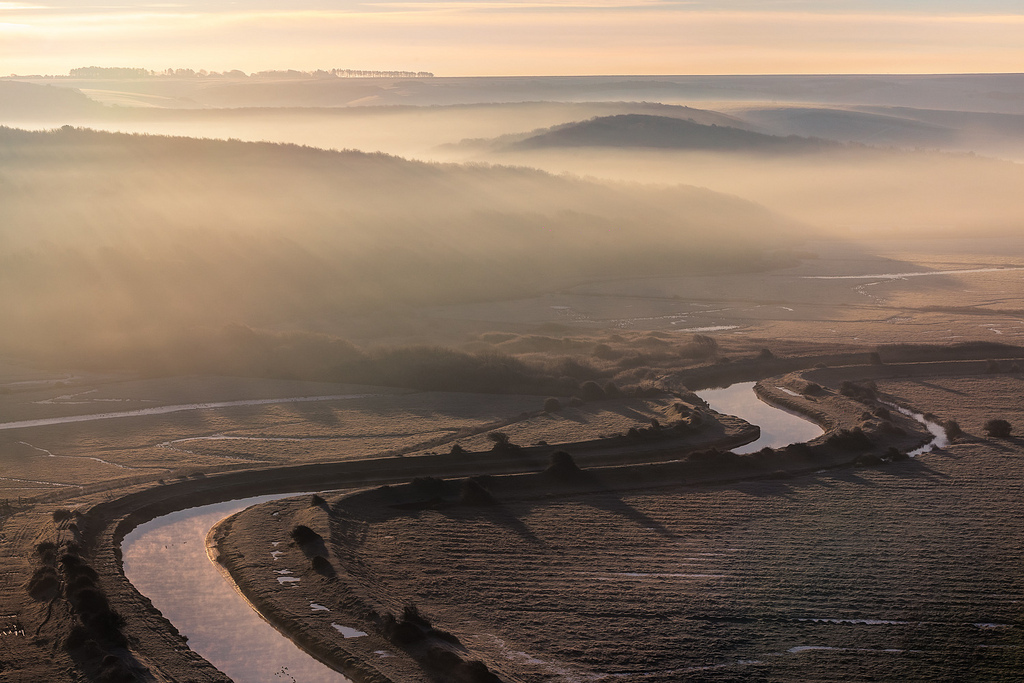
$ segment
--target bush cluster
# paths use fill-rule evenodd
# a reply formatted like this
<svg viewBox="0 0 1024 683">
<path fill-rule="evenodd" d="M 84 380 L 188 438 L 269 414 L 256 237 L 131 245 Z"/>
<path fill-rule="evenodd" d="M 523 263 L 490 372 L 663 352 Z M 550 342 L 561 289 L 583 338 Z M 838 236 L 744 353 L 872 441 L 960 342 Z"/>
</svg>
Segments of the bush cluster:
<svg viewBox="0 0 1024 683">
<path fill-rule="evenodd" d="M 1006 419 L 990 419 L 985 423 L 984 427 L 988 436 L 996 438 L 1008 438 L 1012 432 L 1012 426 Z"/>
</svg>

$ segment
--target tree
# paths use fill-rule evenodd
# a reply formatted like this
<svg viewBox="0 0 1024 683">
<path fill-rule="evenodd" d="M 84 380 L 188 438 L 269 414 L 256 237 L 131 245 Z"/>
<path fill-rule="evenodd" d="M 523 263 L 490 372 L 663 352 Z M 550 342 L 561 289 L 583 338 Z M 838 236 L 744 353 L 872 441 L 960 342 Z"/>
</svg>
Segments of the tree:
<svg viewBox="0 0 1024 683">
<path fill-rule="evenodd" d="M 1011 435 L 1012 427 L 1010 423 L 1003 419 L 991 419 L 985 423 L 984 427 L 988 436 L 996 438 L 1007 438 Z"/>
</svg>

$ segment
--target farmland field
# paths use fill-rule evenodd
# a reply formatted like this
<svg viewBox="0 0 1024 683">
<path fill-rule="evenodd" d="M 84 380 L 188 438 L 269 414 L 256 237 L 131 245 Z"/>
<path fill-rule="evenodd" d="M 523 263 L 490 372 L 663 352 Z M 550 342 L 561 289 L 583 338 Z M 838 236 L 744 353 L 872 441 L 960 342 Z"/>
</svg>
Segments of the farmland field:
<svg viewBox="0 0 1024 683">
<path fill-rule="evenodd" d="M 958 418 L 969 435 L 949 448 L 900 463 L 789 479 L 503 503 L 500 507 L 371 515 L 365 543 L 359 550 L 359 574 L 373 578 L 373 590 L 385 605 L 413 602 L 440 627 L 452 631 L 507 680 L 601 680 L 610 676 L 627 681 L 729 680 L 860 681 L 1014 680 L 1024 662 L 1024 508 L 1024 465 L 1019 444 L 979 438 L 975 426 L 991 395 L 1005 395 L 1007 378 L 939 378 L 930 394 L 917 390 L 915 407 Z M 926 402 L 934 395 L 956 396 L 956 405 Z M 896 381 L 885 389 L 910 391 Z"/>
</svg>

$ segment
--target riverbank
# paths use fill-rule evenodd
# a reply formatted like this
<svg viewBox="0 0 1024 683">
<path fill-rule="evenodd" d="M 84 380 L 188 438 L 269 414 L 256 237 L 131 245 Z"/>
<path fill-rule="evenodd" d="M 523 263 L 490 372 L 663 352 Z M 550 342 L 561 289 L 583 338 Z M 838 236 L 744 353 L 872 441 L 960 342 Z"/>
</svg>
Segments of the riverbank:
<svg viewBox="0 0 1024 683">
<path fill-rule="evenodd" d="M 334 663 L 358 680 L 489 680 L 522 680 L 522 664 L 501 645 L 507 636 L 499 624 L 485 621 L 468 628 L 463 616 L 465 605 L 430 601 L 425 608 L 420 598 L 366 569 L 389 561 L 398 564 L 400 572 L 442 587 L 458 580 L 459 564 L 427 548 L 447 545 L 439 534 L 473 535 L 461 526 L 513 530 L 530 544 L 527 521 L 512 511 L 554 508 L 599 496 L 617 507 L 630 492 L 677 491 L 743 481 L 784 479 L 849 465 L 865 458 L 880 462 L 889 448 L 910 450 L 928 436 L 914 421 L 896 414 L 884 421 L 893 431 L 887 434 L 882 421 L 864 422 L 865 404 L 827 389 L 817 396 L 794 396 L 792 386 L 807 382 L 797 374 L 758 384 L 760 396 L 785 397 L 789 407 L 811 415 L 828 430 L 821 437 L 799 447 L 772 449 L 741 457 L 712 450 L 667 463 L 579 469 L 571 457 L 557 456 L 544 472 L 472 478 L 445 482 L 434 478 L 418 480 L 412 484 L 379 488 L 326 501 L 298 499 L 256 506 L 224 522 L 210 534 L 222 562 L 242 592 L 283 632 L 301 634 L 303 645 L 321 657 L 335 657 Z M 277 529 L 275 538 L 286 538 L 289 529 L 309 528 L 322 545 L 304 557 L 299 542 L 278 545 L 293 556 L 288 565 L 297 580 L 294 587 L 283 588 L 273 580 L 278 558 L 266 554 L 267 528 Z M 410 603 L 454 639 L 433 637 L 424 628 L 411 643 L 396 639 L 393 623 L 401 621 Z M 325 624 L 326 614 L 308 610 L 311 603 L 327 608 L 331 620 L 340 619 L 367 634 L 358 645 L 341 640 Z M 841 437 L 866 428 L 872 447 L 852 447 Z M 422 552 L 411 557 L 400 550 L 412 540 L 413 533 Z M 367 654 L 383 649 L 395 654 L 382 664 Z M 627 508 L 620 513 L 648 528 L 650 521 L 632 515 Z M 367 671 L 351 664 L 362 650 Z M 515 591 L 529 592 L 529 587 L 508 577 Z M 480 662 L 474 678 L 465 671 L 468 662 Z M 687 404 L 680 411 L 701 413 L 701 405 Z M 478 638 L 479 632 L 495 634 L 489 642 Z M 551 523 L 534 517 L 533 523 Z M 493 558 L 504 563 L 512 558 Z"/>
<path fill-rule="evenodd" d="M 303 466 L 196 476 L 163 484 L 138 483 L 113 491 L 98 490 L 85 494 L 65 496 L 62 502 L 20 510 L 4 519 L 3 559 L 11 577 L 2 587 L 3 604 L 10 615 L 12 631 L 26 634 L 5 637 L 8 647 L 0 661 L 7 671 L 14 671 L 25 680 L 72 680 L 78 670 L 99 677 L 104 656 L 114 656 L 109 667 L 130 667 L 146 680 L 223 681 L 223 675 L 187 648 L 187 643 L 175 630 L 122 575 L 118 547 L 125 531 L 145 518 L 189 506 L 260 493 L 298 491 L 335 486 L 367 485 L 417 476 L 464 476 L 478 473 L 455 468 L 438 468 L 444 458 L 436 459 L 403 458 Z M 113 611 L 126 618 L 122 631 L 128 641 L 128 649 L 113 643 L 100 658 L 94 648 L 77 655 L 66 648 L 76 624 L 75 610 L 63 593 L 38 601 L 25 591 L 33 574 L 58 558 L 38 554 L 35 547 L 52 542 L 57 552 L 73 551 L 97 575 L 95 582 Z M 779 401 L 804 400 L 806 410 L 819 410 L 825 425 L 833 395 L 797 398 L 776 389 Z M 834 371 L 855 379 L 862 373 L 886 371 L 898 377 L 906 368 L 862 366 Z M 603 438 L 605 457 L 617 457 L 616 450 L 636 452 L 636 443 Z M 797 394 L 803 391 L 808 381 L 796 375 L 771 386 L 782 386 Z M 849 412 L 833 426 L 850 430 L 864 421 L 862 413 Z M 757 474 L 761 482 L 790 481 L 771 471 Z M 537 453 L 536 470 L 547 466 L 550 448 Z M 77 512 L 56 522 L 52 514 L 61 506 Z M 671 460 L 671 452 L 662 448 L 661 457 Z M 653 441 L 652 449 L 666 445 Z M 409 470 L 391 468 L 396 464 Z M 1011 360 L 1001 361 L 1009 368 Z M 914 406 L 927 411 L 927 405 Z"/>
</svg>

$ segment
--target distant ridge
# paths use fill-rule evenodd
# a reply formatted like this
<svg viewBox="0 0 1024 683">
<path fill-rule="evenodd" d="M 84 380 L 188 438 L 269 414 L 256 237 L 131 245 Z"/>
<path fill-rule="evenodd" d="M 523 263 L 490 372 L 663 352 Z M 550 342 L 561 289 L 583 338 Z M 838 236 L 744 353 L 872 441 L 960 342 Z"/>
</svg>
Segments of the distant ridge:
<svg viewBox="0 0 1024 683">
<path fill-rule="evenodd" d="M 625 148 L 632 147 L 724 151 L 806 151 L 837 144 L 824 140 L 794 136 L 782 137 L 758 133 L 728 126 L 706 125 L 678 118 L 638 114 L 625 114 L 595 118 L 590 120 L 560 126 L 509 145 L 506 150 L 527 150 L 564 147 L 610 147 Z"/>
<path fill-rule="evenodd" d="M 56 121 L 70 115 L 92 114 L 106 110 L 102 105 L 90 99 L 77 89 L 12 81 L 0 80 L 0 117 L 10 120 L 15 118 L 26 117 L 47 121 Z"/>
</svg>

